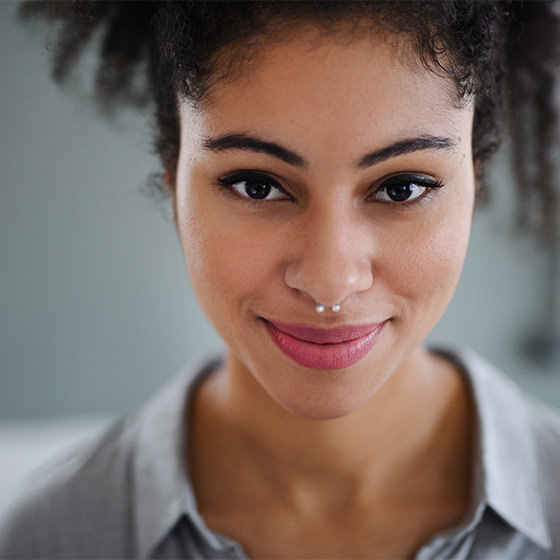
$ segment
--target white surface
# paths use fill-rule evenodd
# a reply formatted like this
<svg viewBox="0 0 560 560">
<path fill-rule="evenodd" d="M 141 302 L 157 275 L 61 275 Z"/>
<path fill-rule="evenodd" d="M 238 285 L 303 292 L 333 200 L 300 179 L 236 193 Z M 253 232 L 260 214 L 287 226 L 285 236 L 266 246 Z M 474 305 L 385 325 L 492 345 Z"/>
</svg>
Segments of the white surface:
<svg viewBox="0 0 560 560">
<path fill-rule="evenodd" d="M 107 425 L 110 419 L 106 417 L 89 417 L 85 418 L 73 418 L 25 421 L 17 422 L 0 422 L 0 512 L 6 506 L 29 475 L 43 463 L 60 453 L 80 440 L 93 434 Z"/>
</svg>

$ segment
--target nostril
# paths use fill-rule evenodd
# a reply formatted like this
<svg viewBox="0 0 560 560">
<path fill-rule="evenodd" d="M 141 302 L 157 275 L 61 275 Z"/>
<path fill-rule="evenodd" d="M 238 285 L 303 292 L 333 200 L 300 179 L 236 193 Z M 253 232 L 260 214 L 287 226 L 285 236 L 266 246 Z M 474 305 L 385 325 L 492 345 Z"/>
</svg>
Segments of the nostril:
<svg viewBox="0 0 560 560">
<path fill-rule="evenodd" d="M 326 311 L 339 312 L 343 301 L 353 294 L 364 291 L 370 288 L 373 281 L 373 277 L 371 265 L 365 262 L 341 262 L 335 267 L 332 262 L 313 262 L 301 260 L 289 264 L 285 271 L 285 282 L 287 286 L 309 297 L 314 304 L 318 313 L 322 313 Z"/>
</svg>

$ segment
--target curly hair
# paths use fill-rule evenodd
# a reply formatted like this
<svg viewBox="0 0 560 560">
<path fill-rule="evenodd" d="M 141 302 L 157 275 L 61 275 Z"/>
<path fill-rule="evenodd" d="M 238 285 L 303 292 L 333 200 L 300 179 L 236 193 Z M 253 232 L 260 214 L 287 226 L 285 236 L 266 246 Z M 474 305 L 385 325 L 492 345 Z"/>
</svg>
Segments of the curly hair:
<svg viewBox="0 0 560 560">
<path fill-rule="evenodd" d="M 61 84 L 67 80 L 85 46 L 100 35 L 95 95 L 100 107 L 109 112 L 123 103 L 142 107 L 153 102 L 157 126 L 154 145 L 166 172 L 158 187 L 173 196 L 180 139 L 177 99 L 184 98 L 195 104 L 203 103 L 213 88 L 223 80 L 234 78 L 248 58 L 256 54 L 272 36 L 297 33 L 298 23 L 312 23 L 327 34 L 343 27 L 358 32 L 381 29 L 390 33 L 406 34 L 413 56 L 428 69 L 449 78 L 455 86 L 458 102 L 474 95 L 475 107 L 472 144 L 480 201 L 487 191 L 483 175 L 486 163 L 499 146 L 504 130 L 508 131 L 511 139 L 518 198 L 518 223 L 522 228 L 534 231 L 546 240 L 555 234 L 559 199 L 554 180 L 553 152 L 556 128 L 555 88 L 560 57 L 560 7 L 556 2 L 484 1 L 461 0 L 400 2 L 388 1 L 303 1 L 277 2 L 165 1 L 115 2 L 87 0 L 26 2 L 19 7 L 22 18 L 41 17 L 61 23 L 53 58 L 53 78 Z"/>
</svg>

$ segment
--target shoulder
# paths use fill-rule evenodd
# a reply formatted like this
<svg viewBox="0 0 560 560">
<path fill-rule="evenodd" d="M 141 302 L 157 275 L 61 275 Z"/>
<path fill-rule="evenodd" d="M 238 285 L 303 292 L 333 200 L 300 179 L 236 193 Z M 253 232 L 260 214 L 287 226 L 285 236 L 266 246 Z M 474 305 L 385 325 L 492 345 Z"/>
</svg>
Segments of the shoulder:
<svg viewBox="0 0 560 560">
<path fill-rule="evenodd" d="M 180 498 L 188 484 L 181 451 L 184 440 L 186 412 L 192 392 L 199 382 L 216 368 L 221 358 L 215 357 L 194 368 L 186 367 L 136 412 L 127 415 L 96 437 L 85 442 L 37 473 L 20 498 L 16 499 L 0 520 L 0 558 L 127 558 L 141 556 L 169 529 L 170 524 L 181 517 L 184 504 Z"/>
<path fill-rule="evenodd" d="M 473 385 L 478 408 L 487 416 L 491 416 L 496 428 L 495 433 L 503 438 L 508 438 L 508 442 L 512 444 L 516 442 L 521 445 L 525 439 L 532 446 L 522 448 L 527 452 L 532 449 L 535 454 L 542 474 L 550 474 L 555 482 L 560 475 L 560 411 L 540 401 L 522 389 L 509 377 L 471 351 L 460 352 L 460 358 L 466 369 Z M 553 487 L 556 493 L 560 498 L 560 484 Z M 549 484 L 549 478 L 541 479 L 541 485 Z"/>
<path fill-rule="evenodd" d="M 544 512 L 548 522 L 553 548 L 560 555 L 560 412 L 528 397 L 527 408 L 532 430 L 535 440 L 535 448 L 536 458 L 540 468 L 540 492 L 543 499 Z"/>
<path fill-rule="evenodd" d="M 470 350 L 460 349 L 444 352 L 446 356 L 453 360 L 466 375 L 472 387 L 475 406 L 478 414 L 483 465 L 486 474 L 485 487 L 490 503 L 503 518 L 515 521 L 523 533 L 533 537 L 556 558 L 560 553 L 560 412 L 542 403 L 521 389 L 508 377 Z"/>
<path fill-rule="evenodd" d="M 36 472 L 28 482 L 22 496 L 15 499 L 0 522 L 0 558 L 95 557 L 109 557 L 116 552 L 129 557 L 131 552 L 119 544 L 128 541 L 122 537 L 123 528 L 129 527 L 130 496 L 129 492 L 130 466 L 134 435 L 134 416 L 129 416 L 119 421 L 99 435 L 81 444 Z"/>
<path fill-rule="evenodd" d="M 539 453 L 543 454 L 543 459 L 554 459 L 560 462 L 560 410 L 547 405 L 528 395 L 524 394 L 525 405 L 527 410 L 529 419 L 538 445 Z"/>
</svg>

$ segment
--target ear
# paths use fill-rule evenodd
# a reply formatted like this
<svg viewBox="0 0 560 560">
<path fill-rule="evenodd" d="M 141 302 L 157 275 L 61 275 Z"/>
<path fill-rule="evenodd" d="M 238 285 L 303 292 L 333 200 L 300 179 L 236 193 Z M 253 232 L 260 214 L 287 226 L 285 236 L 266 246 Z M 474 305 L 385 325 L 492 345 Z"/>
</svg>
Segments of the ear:
<svg viewBox="0 0 560 560">
<path fill-rule="evenodd" d="M 169 209 L 170 213 L 176 228 L 177 228 L 177 216 L 176 193 L 176 174 L 172 171 L 170 169 L 166 169 L 164 176 L 164 181 L 167 193 L 169 204 L 170 204 Z"/>
<path fill-rule="evenodd" d="M 473 163 L 474 175 L 475 197 L 475 202 L 473 210 L 477 208 L 485 205 L 488 201 L 488 193 L 485 186 L 484 181 L 484 166 L 479 159 L 475 159 Z"/>
<path fill-rule="evenodd" d="M 475 157 L 473 157 L 473 168 L 475 183 L 475 192 L 479 193 L 478 192 L 480 189 L 481 185 L 482 165 L 479 158 Z"/>
</svg>

